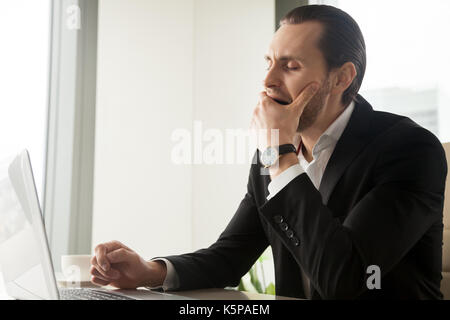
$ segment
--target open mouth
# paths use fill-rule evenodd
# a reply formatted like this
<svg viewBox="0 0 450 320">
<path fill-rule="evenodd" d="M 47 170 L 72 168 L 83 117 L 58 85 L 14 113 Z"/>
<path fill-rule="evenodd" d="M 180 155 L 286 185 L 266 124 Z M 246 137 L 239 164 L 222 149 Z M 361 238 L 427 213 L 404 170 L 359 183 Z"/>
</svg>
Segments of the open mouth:
<svg viewBox="0 0 450 320">
<path fill-rule="evenodd" d="M 276 99 L 272 99 L 279 104 L 283 105 L 287 105 L 290 103 L 282 100 Z"/>
</svg>

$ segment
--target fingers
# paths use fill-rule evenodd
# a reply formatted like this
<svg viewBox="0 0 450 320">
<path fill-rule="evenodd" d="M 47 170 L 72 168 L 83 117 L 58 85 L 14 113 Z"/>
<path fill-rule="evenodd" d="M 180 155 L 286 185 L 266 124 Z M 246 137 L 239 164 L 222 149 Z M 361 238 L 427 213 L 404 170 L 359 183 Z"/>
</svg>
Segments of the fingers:
<svg viewBox="0 0 450 320">
<path fill-rule="evenodd" d="M 98 264 L 96 257 L 94 257 L 96 256 L 92 257 L 91 262 L 92 266 L 90 271 L 91 275 L 98 276 L 99 276 L 104 279 L 115 280 L 113 279 L 117 279 L 121 276 L 120 275 L 119 271 L 115 270 L 116 269 L 111 268 L 107 271 L 104 271 Z"/>
<path fill-rule="evenodd" d="M 130 262 L 130 260 L 133 256 L 133 252 L 128 250 L 124 248 L 119 248 L 121 249 L 118 249 L 108 253 L 107 256 L 108 260 L 112 263 L 129 262 Z"/>
<path fill-rule="evenodd" d="M 319 89 L 319 84 L 315 82 L 312 82 L 305 88 L 289 106 L 291 108 L 292 108 L 300 113 L 309 102 Z"/>
<path fill-rule="evenodd" d="M 106 276 L 103 274 L 96 268 L 92 266 L 90 272 L 92 276 L 105 281 L 111 282 L 120 278 L 119 272 L 118 274 L 119 275 L 114 277 Z"/>
<path fill-rule="evenodd" d="M 268 96 L 266 91 L 263 91 L 259 93 L 259 96 L 260 100 L 264 100 L 266 98 L 270 96 Z"/>
<path fill-rule="evenodd" d="M 251 129 L 256 129 L 259 127 L 257 126 L 259 123 L 259 113 L 262 111 L 258 108 L 260 107 L 258 105 L 253 111 L 251 123 Z"/>
<path fill-rule="evenodd" d="M 255 121 L 253 117 L 252 118 L 250 124 L 250 130 L 255 130 Z"/>
<path fill-rule="evenodd" d="M 264 109 L 265 109 L 267 105 L 266 105 L 269 101 L 273 103 L 276 103 L 276 101 L 275 101 L 268 95 L 266 91 L 263 91 L 259 93 L 259 102 L 257 106 L 258 109 L 258 107 Z"/>
<path fill-rule="evenodd" d="M 94 277 L 101 280 L 109 282 L 113 280 L 111 279 L 109 279 L 100 273 L 95 267 L 91 267 L 90 274 L 91 272 L 92 277 Z"/>
<path fill-rule="evenodd" d="M 101 275 L 97 269 L 93 266 L 92 265 L 90 272 L 92 276 L 91 278 L 91 282 L 97 285 L 99 285 L 103 286 L 108 285 L 111 281 L 111 280 L 106 278 Z"/>
<path fill-rule="evenodd" d="M 91 278 L 91 282 L 97 285 L 104 286 L 109 284 L 111 282 L 109 281 L 108 281 L 98 278 L 94 276 Z"/>
<path fill-rule="evenodd" d="M 95 252 L 97 260 L 103 270 L 107 271 L 110 267 L 109 261 L 107 260 L 106 255 L 107 251 L 106 246 L 102 245 L 98 245 L 100 246 L 97 246 Z"/>
<path fill-rule="evenodd" d="M 104 271 L 108 271 L 110 267 L 110 264 L 106 256 L 108 252 L 121 248 L 128 248 L 121 243 L 117 241 L 110 241 L 112 242 L 108 242 L 101 244 L 97 245 L 95 249 L 95 254 L 99 265 Z"/>
</svg>

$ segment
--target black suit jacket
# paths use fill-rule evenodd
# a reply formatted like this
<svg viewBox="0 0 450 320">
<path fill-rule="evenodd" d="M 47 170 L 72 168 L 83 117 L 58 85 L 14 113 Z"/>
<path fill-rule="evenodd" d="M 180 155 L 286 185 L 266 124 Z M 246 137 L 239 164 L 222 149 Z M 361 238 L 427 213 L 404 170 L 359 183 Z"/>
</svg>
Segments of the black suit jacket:
<svg viewBox="0 0 450 320">
<path fill-rule="evenodd" d="M 234 216 L 217 241 L 208 248 L 185 254 L 165 257 L 173 263 L 180 282 L 180 290 L 216 287 L 237 286 L 240 280 L 269 244 L 272 248 L 275 267 L 276 295 L 305 298 L 300 265 L 311 281 L 312 299 L 442 299 L 440 288 L 442 261 L 443 205 L 447 166 L 443 147 L 434 135 L 408 118 L 390 113 L 374 111 L 368 102 L 358 95 L 354 111 L 328 163 L 318 191 L 306 174 L 301 174 L 270 200 L 266 200 L 270 176 L 260 174 L 261 167 L 257 152 L 250 170 L 247 191 Z M 379 266 L 381 273 L 381 289 L 368 290 L 366 282 L 368 277 L 367 268 L 370 264 Z"/>
</svg>

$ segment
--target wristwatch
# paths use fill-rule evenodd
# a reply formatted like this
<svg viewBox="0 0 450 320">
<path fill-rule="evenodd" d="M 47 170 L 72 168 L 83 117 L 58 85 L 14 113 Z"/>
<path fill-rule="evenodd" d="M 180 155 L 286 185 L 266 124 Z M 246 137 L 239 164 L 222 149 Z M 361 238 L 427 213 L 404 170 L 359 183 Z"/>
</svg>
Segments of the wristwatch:
<svg viewBox="0 0 450 320">
<path fill-rule="evenodd" d="M 268 168 L 274 165 L 282 155 L 286 154 L 291 153 L 291 152 L 296 153 L 297 151 L 294 145 L 290 144 L 283 144 L 285 145 L 281 145 L 278 147 L 271 146 L 267 147 L 261 154 L 260 157 L 261 163 L 265 166 L 263 167 Z"/>
</svg>

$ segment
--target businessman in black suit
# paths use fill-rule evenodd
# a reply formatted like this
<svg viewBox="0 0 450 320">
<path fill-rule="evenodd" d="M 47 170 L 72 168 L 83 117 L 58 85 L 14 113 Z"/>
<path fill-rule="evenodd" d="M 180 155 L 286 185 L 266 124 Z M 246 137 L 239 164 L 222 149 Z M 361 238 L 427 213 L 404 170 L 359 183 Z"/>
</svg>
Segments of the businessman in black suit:
<svg viewBox="0 0 450 320">
<path fill-rule="evenodd" d="M 406 117 L 375 111 L 358 93 L 364 74 L 366 61 L 364 40 L 356 22 L 343 11 L 327 6 L 307 6 L 294 9 L 283 20 L 271 43 L 267 57 L 268 71 L 252 123 L 254 129 L 279 130 L 278 141 L 271 141 L 269 137 L 262 143 L 269 147 L 257 150 L 250 172 L 246 194 L 232 219 L 217 241 L 208 248 L 190 253 L 145 261 L 131 249 L 116 241 L 97 245 L 92 263 L 92 282 L 103 285 L 108 284 L 123 288 L 146 286 L 181 290 L 216 287 L 235 286 L 269 244 L 273 250 L 277 295 L 316 299 L 443 299 L 439 288 L 441 279 L 444 188 L 447 169 L 443 148 L 435 136 Z M 267 168 L 269 175 L 261 174 L 263 167 Z"/>
</svg>

